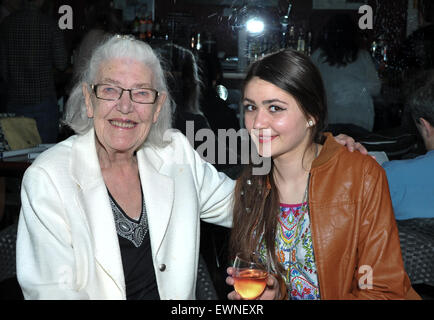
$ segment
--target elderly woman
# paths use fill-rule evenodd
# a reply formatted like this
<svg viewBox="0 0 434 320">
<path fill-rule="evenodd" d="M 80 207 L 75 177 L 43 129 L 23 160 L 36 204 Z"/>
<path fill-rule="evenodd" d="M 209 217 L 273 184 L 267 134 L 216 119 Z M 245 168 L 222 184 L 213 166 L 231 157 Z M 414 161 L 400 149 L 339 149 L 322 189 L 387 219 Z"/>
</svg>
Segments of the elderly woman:
<svg viewBox="0 0 434 320">
<path fill-rule="evenodd" d="M 26 299 L 193 299 L 195 295 L 196 275 L 198 260 L 200 219 L 227 227 L 231 225 L 230 202 L 234 182 L 205 162 L 194 152 L 184 135 L 168 130 L 171 122 L 170 101 L 159 60 L 147 44 L 128 37 L 116 36 L 109 39 L 95 50 L 86 72 L 71 93 L 66 120 L 77 134 L 58 144 L 40 156 L 24 174 L 22 189 L 22 202 L 17 243 L 17 277 Z"/>
<path fill-rule="evenodd" d="M 234 182 L 201 159 L 181 133 L 170 130 L 171 117 L 170 98 L 159 60 L 148 45 L 129 37 L 114 36 L 103 43 L 94 51 L 86 71 L 71 93 L 67 106 L 67 123 L 78 133 L 40 155 L 24 175 L 22 187 L 22 207 L 19 221 L 17 245 L 17 277 L 26 299 L 194 299 L 198 261 L 200 220 L 228 227 L 232 224 L 232 197 Z M 344 137 L 341 142 L 351 148 L 361 146 Z"/>
</svg>

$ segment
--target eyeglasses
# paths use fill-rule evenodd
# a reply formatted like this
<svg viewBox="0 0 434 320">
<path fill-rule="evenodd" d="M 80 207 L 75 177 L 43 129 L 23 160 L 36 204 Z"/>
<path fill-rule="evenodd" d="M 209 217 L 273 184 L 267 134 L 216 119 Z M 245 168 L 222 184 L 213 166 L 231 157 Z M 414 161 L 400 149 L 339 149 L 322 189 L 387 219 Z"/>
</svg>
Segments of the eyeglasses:
<svg viewBox="0 0 434 320">
<path fill-rule="evenodd" d="M 156 101 L 159 94 L 157 90 L 150 88 L 138 88 L 126 89 L 108 84 L 95 84 L 90 86 L 94 92 L 96 97 L 99 99 L 111 101 L 115 101 L 120 99 L 124 91 L 128 91 L 131 101 L 142 104 L 154 104 Z"/>
</svg>

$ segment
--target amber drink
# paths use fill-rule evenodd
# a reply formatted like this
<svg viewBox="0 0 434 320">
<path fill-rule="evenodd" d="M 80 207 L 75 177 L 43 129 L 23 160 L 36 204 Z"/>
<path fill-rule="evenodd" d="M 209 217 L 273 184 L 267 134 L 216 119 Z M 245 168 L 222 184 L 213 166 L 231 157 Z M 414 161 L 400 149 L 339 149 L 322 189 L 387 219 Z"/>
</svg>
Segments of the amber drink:
<svg viewBox="0 0 434 320">
<path fill-rule="evenodd" d="M 241 254 L 237 254 L 233 265 L 234 271 L 232 276 L 234 280 L 234 289 L 242 298 L 247 299 L 255 299 L 261 295 L 264 290 L 266 286 L 267 279 L 268 273 L 263 266 L 255 259 L 243 259 Z"/>
</svg>

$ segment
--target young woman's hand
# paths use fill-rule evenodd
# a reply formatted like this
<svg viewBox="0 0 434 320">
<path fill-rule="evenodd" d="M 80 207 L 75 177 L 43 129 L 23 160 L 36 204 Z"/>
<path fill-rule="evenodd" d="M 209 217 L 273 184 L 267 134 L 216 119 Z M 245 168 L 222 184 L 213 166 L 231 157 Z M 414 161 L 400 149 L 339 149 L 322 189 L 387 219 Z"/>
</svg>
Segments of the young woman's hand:
<svg viewBox="0 0 434 320">
<path fill-rule="evenodd" d="M 280 288 L 278 280 L 272 275 L 268 275 L 267 282 L 265 289 L 260 296 L 255 299 L 259 300 L 277 300 L 281 299 Z M 233 272 L 233 268 L 228 266 L 227 271 L 229 276 L 225 279 L 227 284 L 233 286 L 234 284 L 234 280 L 232 276 Z M 228 294 L 228 300 L 242 300 L 243 298 L 234 290 Z"/>
</svg>

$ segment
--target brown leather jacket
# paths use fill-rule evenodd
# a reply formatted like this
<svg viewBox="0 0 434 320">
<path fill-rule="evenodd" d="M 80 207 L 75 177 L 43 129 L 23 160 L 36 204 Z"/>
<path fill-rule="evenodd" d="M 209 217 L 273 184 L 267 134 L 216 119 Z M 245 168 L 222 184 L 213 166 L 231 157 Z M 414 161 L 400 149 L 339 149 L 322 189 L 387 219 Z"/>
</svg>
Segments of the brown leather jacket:
<svg viewBox="0 0 434 320">
<path fill-rule="evenodd" d="M 387 180 L 384 170 L 375 160 L 358 152 L 350 152 L 327 133 L 327 139 L 319 155 L 312 164 L 309 192 L 309 203 L 312 235 L 321 299 L 421 299 L 411 286 L 409 278 L 404 269 L 397 227 L 390 198 Z"/>
</svg>

